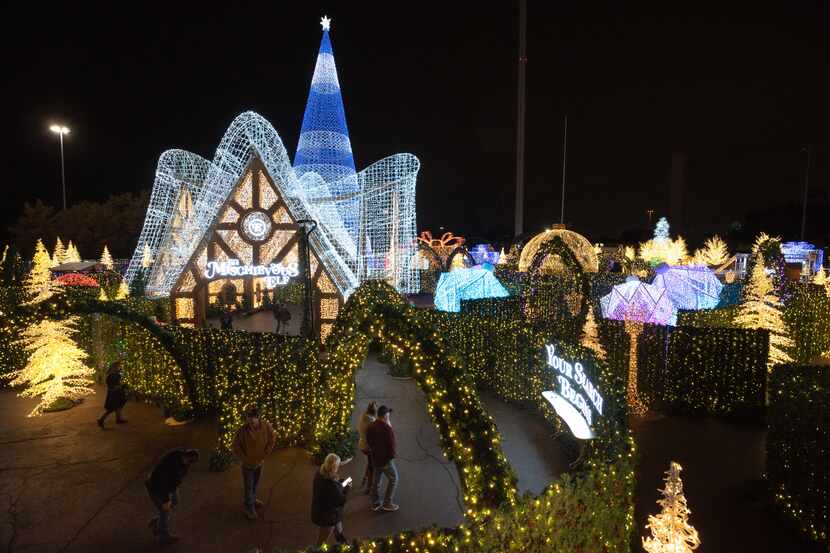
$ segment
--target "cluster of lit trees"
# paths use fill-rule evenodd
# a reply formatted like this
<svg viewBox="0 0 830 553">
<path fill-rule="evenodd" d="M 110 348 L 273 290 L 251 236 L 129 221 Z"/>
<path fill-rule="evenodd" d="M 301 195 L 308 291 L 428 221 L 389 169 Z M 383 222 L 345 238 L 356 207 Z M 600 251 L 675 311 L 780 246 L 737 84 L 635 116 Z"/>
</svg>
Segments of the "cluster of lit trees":
<svg viewBox="0 0 830 553">
<path fill-rule="evenodd" d="M 686 264 L 695 265 L 718 266 L 722 265 L 728 261 L 730 257 L 726 243 L 717 235 L 710 238 L 705 242 L 703 247 L 697 250 L 693 254 L 689 255 L 686 243 L 682 236 L 671 238 L 669 230 L 669 224 L 666 218 L 662 216 L 656 225 L 653 238 L 641 244 L 639 248 L 639 257 L 650 264 L 666 263 L 670 265 Z"/>
</svg>

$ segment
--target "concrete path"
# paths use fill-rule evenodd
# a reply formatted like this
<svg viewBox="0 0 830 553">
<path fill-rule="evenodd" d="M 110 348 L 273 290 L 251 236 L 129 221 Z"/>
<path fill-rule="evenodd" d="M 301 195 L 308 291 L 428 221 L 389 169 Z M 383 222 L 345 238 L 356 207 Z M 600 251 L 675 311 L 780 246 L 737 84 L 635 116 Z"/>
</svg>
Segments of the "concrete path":
<svg viewBox="0 0 830 553">
<path fill-rule="evenodd" d="M 146 404 L 129 403 L 124 412 L 130 423 L 116 426 L 113 420 L 103 432 L 93 422 L 101 413 L 104 396 L 100 392 L 72 410 L 27 419 L 34 401 L 18 398 L 8 390 L 0 391 L 0 550 L 11 553 L 138 552 L 157 550 L 145 523 L 153 513 L 142 482 L 161 454 L 177 446 L 199 447 L 204 459 L 194 466 L 180 489 L 181 503 L 173 519 L 174 532 L 183 537 L 182 542 L 165 550 L 210 553 L 243 553 L 257 546 L 269 553 L 275 546 L 290 550 L 312 545 L 317 530 L 309 521 L 311 485 L 315 469 L 307 452 L 299 448 L 280 449 L 267 459 L 259 494 L 266 504 L 258 521 L 245 521 L 242 512 L 242 487 L 238 466 L 219 474 L 209 472 L 207 459 L 216 437 L 214 422 L 206 420 L 176 428 L 164 426 L 160 411 Z M 422 395 L 414 381 L 399 381 L 387 376 L 385 367 L 370 358 L 357 376 L 358 411 L 371 399 L 394 408 L 392 421 L 398 439 L 400 483 L 396 500 L 401 506 L 400 512 L 377 514 L 369 511 L 369 499 L 355 488 L 345 508 L 345 526 L 348 537 L 383 536 L 400 530 L 431 525 L 454 526 L 463 519 L 457 470 L 441 453 L 437 432 L 429 420 Z M 487 400 L 504 432 L 507 455 L 517 466 L 522 488 L 541 489 L 547 477 L 562 469 L 539 421 L 494 400 Z M 359 456 L 340 471 L 359 482 L 366 462 Z M 551 468 L 542 460 L 553 456 Z"/>
</svg>

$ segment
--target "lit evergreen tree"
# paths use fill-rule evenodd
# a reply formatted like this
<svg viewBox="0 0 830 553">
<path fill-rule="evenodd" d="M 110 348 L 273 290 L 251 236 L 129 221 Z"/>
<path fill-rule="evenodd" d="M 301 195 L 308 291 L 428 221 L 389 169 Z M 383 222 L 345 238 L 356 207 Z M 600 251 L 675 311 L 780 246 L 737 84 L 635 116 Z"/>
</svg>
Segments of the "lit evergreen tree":
<svg viewBox="0 0 830 553">
<path fill-rule="evenodd" d="M 26 279 L 25 284 L 26 291 L 33 299 L 33 301 L 39 301 L 48 297 L 51 279 L 50 268 L 52 264 L 51 258 L 42 241 L 39 238 L 36 244 L 34 257 L 33 257 L 31 269 Z"/>
<path fill-rule="evenodd" d="M 778 298 L 773 293 L 773 286 L 770 278 L 766 275 L 763 255 L 759 253 L 749 281 L 744 292 L 744 299 L 739 308 L 738 314 L 735 319 L 735 323 L 743 328 L 760 329 L 767 329 L 770 333 L 770 338 L 768 360 L 768 370 L 772 370 L 773 365 L 793 362 L 785 349 L 795 346 L 793 340 L 789 338 L 787 327 L 780 309 L 781 304 Z"/>
<path fill-rule="evenodd" d="M 59 399 L 76 400 L 93 392 L 91 387 L 94 370 L 86 365 L 87 354 L 73 341 L 73 336 L 76 332 L 77 316 L 60 321 L 45 319 L 24 329 L 20 341 L 29 353 L 29 360 L 25 367 L 11 372 L 4 376 L 13 386 L 27 386 L 19 395 L 23 397 L 32 397 L 41 396 L 39 404 L 29 413 L 29 417 L 39 415 Z"/>
<path fill-rule="evenodd" d="M 595 352 L 598 359 L 606 359 L 606 353 L 598 337 L 598 331 L 596 321 L 594 315 L 594 311 L 593 306 L 589 306 L 588 312 L 582 332 L 581 345 Z"/>
<path fill-rule="evenodd" d="M 66 250 L 64 245 L 60 238 L 61 237 L 57 237 L 55 247 L 53 251 L 52 258 L 52 267 L 55 267 L 65 262 L 66 260 Z"/>
<path fill-rule="evenodd" d="M 671 462 L 669 470 L 665 472 L 665 487 L 661 491 L 663 498 L 657 501 L 663 510 L 657 515 L 649 515 L 646 526 L 651 532 L 651 537 L 642 539 L 643 548 L 649 553 L 688 553 L 696 549 L 700 544 L 698 533 L 688 522 L 690 512 L 683 491 L 683 484 L 679 474 L 682 468 L 677 462 Z"/>
<path fill-rule="evenodd" d="M 101 264 L 105 266 L 105 268 L 109 270 L 113 270 L 114 264 L 113 259 L 106 245 L 105 244 L 100 260 Z"/>
<path fill-rule="evenodd" d="M 70 241 L 67 247 L 64 262 L 80 262 L 81 258 L 78 250 L 71 240 Z"/>
<path fill-rule="evenodd" d="M 715 235 L 705 242 L 702 252 L 703 261 L 708 265 L 719 266 L 725 263 L 729 258 L 729 254 L 727 244 L 717 235 Z"/>
<path fill-rule="evenodd" d="M 655 227 L 654 234 L 654 240 L 659 241 L 666 240 L 670 240 L 670 227 L 666 217 L 661 217 L 658 221 Z"/>
<path fill-rule="evenodd" d="M 129 288 L 125 280 L 122 279 L 119 285 L 117 293 L 115 299 L 118 300 L 126 299 L 129 294 Z"/>
</svg>

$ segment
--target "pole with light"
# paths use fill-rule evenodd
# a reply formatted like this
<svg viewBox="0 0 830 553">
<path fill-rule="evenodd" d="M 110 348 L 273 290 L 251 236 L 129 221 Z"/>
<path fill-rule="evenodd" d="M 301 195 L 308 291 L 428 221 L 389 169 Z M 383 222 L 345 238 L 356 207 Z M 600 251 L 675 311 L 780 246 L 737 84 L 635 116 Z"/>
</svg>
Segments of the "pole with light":
<svg viewBox="0 0 830 553">
<path fill-rule="evenodd" d="M 50 126 L 50 131 L 51 131 L 59 135 L 60 139 L 61 165 L 62 189 L 63 210 L 66 210 L 67 205 L 66 200 L 65 171 L 64 155 L 63 136 L 70 133 L 70 129 L 66 126 L 54 124 Z"/>
</svg>

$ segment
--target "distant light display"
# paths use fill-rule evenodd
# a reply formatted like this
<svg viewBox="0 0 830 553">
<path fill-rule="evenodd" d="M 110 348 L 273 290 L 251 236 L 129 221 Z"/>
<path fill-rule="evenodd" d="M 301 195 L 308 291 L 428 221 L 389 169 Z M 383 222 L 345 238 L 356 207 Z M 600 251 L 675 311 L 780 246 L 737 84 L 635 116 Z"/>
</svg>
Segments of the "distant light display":
<svg viewBox="0 0 830 553">
<path fill-rule="evenodd" d="M 787 263 L 801 263 L 805 268 L 809 270 L 809 274 L 814 274 L 822 268 L 823 264 L 823 250 L 811 243 L 799 241 L 787 242 L 782 243 L 780 249 Z"/>
<path fill-rule="evenodd" d="M 603 317 L 609 319 L 665 325 L 676 325 L 677 315 L 677 309 L 668 297 L 667 289 L 639 281 L 635 276 L 629 276 L 625 282 L 614 286 L 610 293 L 599 299 Z"/>
<path fill-rule="evenodd" d="M 489 263 L 494 265 L 499 263 L 500 255 L 490 244 L 478 244 L 469 251 L 470 254 L 478 265 Z"/>
<path fill-rule="evenodd" d="M 412 154 L 397 154 L 383 159 L 356 173 L 328 30 L 331 20 L 324 20 L 324 29 L 293 168 L 280 136 L 272 125 L 258 114 L 249 111 L 238 116 L 226 131 L 212 161 L 183 150 L 167 150 L 159 159 L 149 205 L 138 244 L 126 274 L 127 281 L 131 283 L 142 268 L 142 258 L 148 259 L 147 296 L 159 297 L 168 295 L 248 165 L 253 151 L 261 158 L 271 178 L 284 198 L 294 220 L 309 219 L 318 222 L 317 230 L 309 235 L 310 245 L 326 268 L 339 292 L 347 298 L 362 281 L 383 279 L 404 294 L 419 291 L 419 270 L 411 261 L 416 251 L 415 188 L 420 161 Z M 264 222 L 253 219 L 244 231 L 249 239 L 256 240 L 265 230 Z"/>
<path fill-rule="evenodd" d="M 481 268 L 460 268 L 448 273 L 442 273 L 436 288 L 434 299 L 435 306 L 438 310 L 452 312 L 459 312 L 461 299 L 468 300 L 501 297 L 508 297 L 509 293 L 491 271 Z"/>
<path fill-rule="evenodd" d="M 691 310 L 712 309 L 717 306 L 723 286 L 712 270 L 704 266 L 675 266 L 659 265 L 656 270 L 656 276 L 652 282 L 652 286 L 665 289 L 670 300 L 677 309 Z"/>
</svg>

